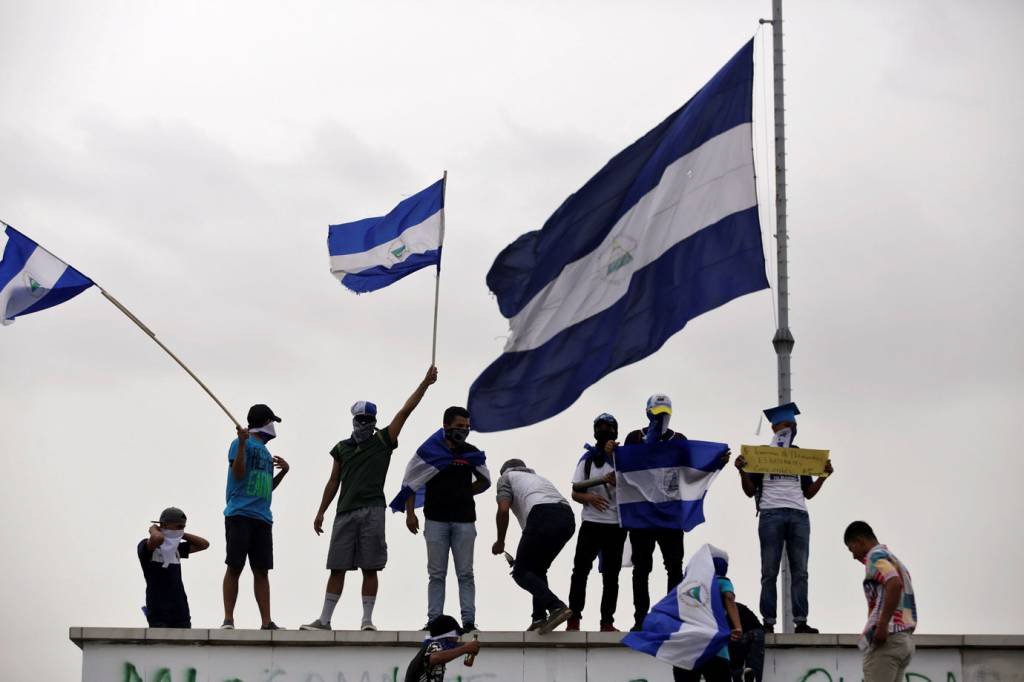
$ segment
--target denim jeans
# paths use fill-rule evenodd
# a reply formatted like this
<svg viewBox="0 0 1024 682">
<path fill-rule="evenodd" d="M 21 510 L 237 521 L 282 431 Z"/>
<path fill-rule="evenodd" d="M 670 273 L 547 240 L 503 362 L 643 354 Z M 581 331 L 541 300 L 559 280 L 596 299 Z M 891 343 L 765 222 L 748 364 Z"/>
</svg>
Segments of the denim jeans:
<svg viewBox="0 0 1024 682">
<path fill-rule="evenodd" d="M 784 508 L 761 511 L 758 532 L 760 541 L 761 561 L 761 582 L 760 611 L 765 624 L 776 623 L 777 599 L 777 582 L 784 545 L 789 562 L 793 619 L 797 623 L 806 622 L 808 614 L 808 577 L 807 568 L 809 553 L 810 523 L 808 513 L 801 510 Z"/>
<path fill-rule="evenodd" d="M 426 519 L 423 532 L 427 547 L 428 589 L 428 622 L 441 615 L 444 609 L 446 581 L 448 569 L 449 551 L 454 559 L 455 572 L 458 580 L 462 620 L 463 624 L 475 624 L 475 585 L 473 569 L 474 543 L 477 533 L 474 523 L 439 522 Z"/>
</svg>

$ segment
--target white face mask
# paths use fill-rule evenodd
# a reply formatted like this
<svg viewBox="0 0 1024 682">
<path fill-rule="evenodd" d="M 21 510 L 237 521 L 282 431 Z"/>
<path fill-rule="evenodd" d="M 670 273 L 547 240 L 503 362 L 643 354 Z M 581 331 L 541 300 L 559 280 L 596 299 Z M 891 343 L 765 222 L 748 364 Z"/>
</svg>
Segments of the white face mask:
<svg viewBox="0 0 1024 682">
<path fill-rule="evenodd" d="M 163 569 L 172 564 L 176 564 L 180 563 L 178 548 L 180 542 L 183 538 L 184 530 L 178 530 L 160 529 L 164 536 L 164 542 L 154 551 L 153 560 L 161 562 Z"/>
<path fill-rule="evenodd" d="M 276 437 L 276 432 L 274 422 L 272 421 L 267 424 L 258 428 L 250 429 L 250 433 L 256 433 L 265 435 L 267 441 L 268 441 Z"/>
<path fill-rule="evenodd" d="M 185 530 L 170 530 L 164 529 L 162 532 L 166 540 L 171 540 L 180 542 L 183 538 Z"/>
</svg>

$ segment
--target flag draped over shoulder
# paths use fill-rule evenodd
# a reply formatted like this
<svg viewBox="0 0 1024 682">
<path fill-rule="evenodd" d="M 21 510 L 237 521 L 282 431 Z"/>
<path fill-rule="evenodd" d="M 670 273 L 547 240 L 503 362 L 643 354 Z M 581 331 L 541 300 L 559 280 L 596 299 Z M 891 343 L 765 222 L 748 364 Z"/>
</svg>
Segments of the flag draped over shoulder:
<svg viewBox="0 0 1024 682">
<path fill-rule="evenodd" d="M 468 404 L 476 430 L 488 432 L 525 426 L 553 416 L 571 405 L 587 387 L 612 371 L 651 355 L 693 318 L 744 294 L 767 288 L 756 197 L 751 128 L 752 115 L 753 41 L 746 44 L 691 100 L 639 140 L 617 155 L 549 218 L 541 230 L 524 234 L 500 253 L 487 275 L 487 285 L 496 296 L 501 314 L 509 320 L 511 335 L 502 355 L 480 374 L 470 389 Z"/>
<path fill-rule="evenodd" d="M 689 561 L 680 584 L 670 593 L 656 604 L 644 620 L 642 630 L 630 633 L 621 641 L 624 645 L 683 669 L 694 670 L 708 662 L 728 642 L 730 631 L 722 597 L 716 581 L 715 571 L 709 545 L 705 544 Z"/>
<path fill-rule="evenodd" d="M 93 285 L 91 280 L 41 247 L 32 240 L 8 225 L 5 231 L 8 238 L 0 265 L 0 322 L 6 325 L 12 323 L 16 317 L 37 312 L 69 300 Z"/>
<path fill-rule="evenodd" d="M 722 457 L 729 449 L 728 445 L 721 443 L 676 439 L 656 443 L 618 446 L 615 453 L 617 498 L 621 527 L 626 528 L 658 528 L 688 531 L 704 522 L 703 501 L 711 484 L 724 466 Z"/>
<path fill-rule="evenodd" d="M 332 272 L 344 286 L 357 293 L 364 293 L 383 288 L 424 267 L 436 265 L 439 269 L 443 237 L 444 180 L 439 180 L 428 188 L 404 200 L 385 216 L 365 219 L 354 222 L 329 226 L 328 243 Z"/>
<path fill-rule="evenodd" d="M 427 482 L 457 459 L 465 460 L 490 486 L 491 478 L 486 463 L 486 457 L 483 451 L 465 452 L 457 456 L 451 451 L 445 442 L 444 429 L 439 429 L 424 442 L 410 459 L 403 477 L 401 489 L 389 505 L 393 512 L 404 512 L 407 501 L 410 497 L 416 496 L 415 507 L 422 507 L 424 502 L 424 493 Z M 483 492 L 486 488 L 475 493 Z"/>
</svg>

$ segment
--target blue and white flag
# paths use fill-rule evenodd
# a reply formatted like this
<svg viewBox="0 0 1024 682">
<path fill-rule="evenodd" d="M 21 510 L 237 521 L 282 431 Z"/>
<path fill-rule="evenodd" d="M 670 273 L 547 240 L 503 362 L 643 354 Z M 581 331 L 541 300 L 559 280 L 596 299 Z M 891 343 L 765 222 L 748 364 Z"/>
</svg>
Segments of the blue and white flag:
<svg viewBox="0 0 1024 682">
<path fill-rule="evenodd" d="M 615 452 L 616 476 L 616 490 L 621 528 L 656 528 L 689 531 L 704 522 L 703 501 L 711 484 L 725 465 L 724 455 L 729 449 L 728 444 L 680 439 L 674 439 L 655 443 L 619 446 Z"/>
<path fill-rule="evenodd" d="M 67 301 L 93 285 L 91 280 L 47 251 L 12 227 L 8 226 L 5 231 L 8 238 L 0 265 L 0 321 L 5 325 L 12 324 L 16 317 L 37 312 Z"/>
<path fill-rule="evenodd" d="M 401 490 L 391 502 L 389 506 L 395 512 L 404 512 L 408 498 L 416 495 L 415 507 L 423 507 L 425 488 L 427 482 L 458 459 L 467 462 L 487 482 L 487 486 L 476 492 L 478 494 L 490 487 L 491 479 L 486 463 L 486 457 L 483 451 L 477 451 L 460 454 L 457 458 L 445 442 L 444 429 L 439 429 L 418 448 L 415 455 L 409 460 L 403 479 Z"/>
<path fill-rule="evenodd" d="M 440 268 L 443 233 L 444 179 L 402 201 L 387 215 L 329 227 L 328 242 L 332 273 L 348 288 L 358 294 L 383 288 L 424 267 L 435 265 Z"/>
<path fill-rule="evenodd" d="M 724 605 L 717 582 L 709 544 L 704 544 L 689 561 L 680 585 L 656 604 L 644 620 L 642 630 L 630 633 L 621 641 L 624 645 L 686 670 L 698 669 L 713 658 L 728 641 L 730 630 Z"/>
<path fill-rule="evenodd" d="M 571 405 L 587 387 L 612 371 L 652 354 L 691 319 L 745 294 L 767 288 L 758 213 L 752 147 L 753 42 L 746 44 L 688 103 L 632 145 L 616 156 L 551 216 L 541 230 L 524 234 L 500 253 L 487 275 L 487 285 L 496 296 L 500 311 L 509 320 L 511 333 L 503 354 L 479 376 L 470 389 L 468 404 L 477 431 L 489 432 L 525 426 L 553 416 Z"/>
</svg>

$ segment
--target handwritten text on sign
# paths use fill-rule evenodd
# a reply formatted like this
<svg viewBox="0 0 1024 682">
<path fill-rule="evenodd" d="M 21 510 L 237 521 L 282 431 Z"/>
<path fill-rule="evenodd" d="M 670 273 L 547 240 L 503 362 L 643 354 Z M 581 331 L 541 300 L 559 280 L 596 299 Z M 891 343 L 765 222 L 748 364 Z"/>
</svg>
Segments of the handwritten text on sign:
<svg viewBox="0 0 1024 682">
<path fill-rule="evenodd" d="M 762 473 L 796 475 L 817 476 L 823 475 L 825 464 L 829 457 L 829 451 L 798 448 L 785 448 L 762 445 L 742 445 L 741 450 L 747 464 L 744 470 L 750 473 Z"/>
</svg>

